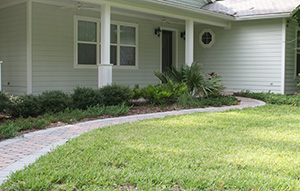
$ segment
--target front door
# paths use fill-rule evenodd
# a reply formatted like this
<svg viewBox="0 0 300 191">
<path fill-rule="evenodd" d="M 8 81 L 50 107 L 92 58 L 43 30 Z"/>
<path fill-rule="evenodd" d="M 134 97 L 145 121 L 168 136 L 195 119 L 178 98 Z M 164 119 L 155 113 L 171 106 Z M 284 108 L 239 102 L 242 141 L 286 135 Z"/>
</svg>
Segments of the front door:
<svg viewBox="0 0 300 191">
<path fill-rule="evenodd" d="M 173 51 L 172 47 L 173 47 L 172 43 L 173 39 L 173 33 L 174 32 L 170 31 L 163 30 L 162 33 L 162 72 L 164 72 L 171 68 L 173 60 Z"/>
</svg>

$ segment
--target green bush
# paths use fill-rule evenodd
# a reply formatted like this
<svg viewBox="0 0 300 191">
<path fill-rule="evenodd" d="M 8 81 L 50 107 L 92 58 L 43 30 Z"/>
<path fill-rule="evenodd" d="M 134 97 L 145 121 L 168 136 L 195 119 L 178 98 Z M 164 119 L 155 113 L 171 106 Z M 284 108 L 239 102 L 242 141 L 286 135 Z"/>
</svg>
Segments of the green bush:
<svg viewBox="0 0 300 191">
<path fill-rule="evenodd" d="M 17 126 L 11 121 L 7 121 L 5 122 L 1 125 L 0 126 L 0 140 L 2 139 L 6 139 L 11 138 L 17 136 L 19 130 Z"/>
<path fill-rule="evenodd" d="M 155 72 L 155 75 L 160 79 L 162 83 L 167 83 L 168 79 L 169 80 L 175 83 L 183 83 L 187 85 L 188 89 L 188 90 L 193 96 L 197 96 L 206 97 L 210 95 L 217 95 L 224 88 L 221 82 L 221 77 L 214 73 L 211 73 L 209 77 L 202 72 L 201 69 L 201 65 L 197 62 L 193 62 L 191 66 L 185 65 L 181 66 L 178 70 L 174 67 L 173 67 L 168 71 L 163 73 L 157 72 Z"/>
<path fill-rule="evenodd" d="M 123 115 L 127 113 L 127 112 L 132 108 L 123 104 L 122 105 L 112 106 L 106 106 L 105 108 L 105 112 L 104 112 L 106 115 L 117 116 Z"/>
<path fill-rule="evenodd" d="M 10 106 L 11 108 L 11 104 L 12 104 L 9 98 L 4 92 L 0 92 L 0 113 L 5 112 L 7 111 Z"/>
<path fill-rule="evenodd" d="M 39 115 L 43 113 L 41 107 L 40 100 L 39 102 L 39 97 L 34 95 L 23 95 L 25 96 L 20 96 L 15 99 L 11 108 L 11 112 L 12 116 L 16 117 L 19 116 L 28 117 L 30 116 L 34 117 Z"/>
<path fill-rule="evenodd" d="M 264 93 L 265 92 L 257 93 L 251 92 L 248 90 L 245 91 L 237 92 L 234 94 L 238 96 L 243 96 L 261 100 L 266 102 L 267 103 L 271 104 L 286 105 L 300 106 L 300 94 L 290 95 L 286 95 L 271 93 L 272 92 Z"/>
<path fill-rule="evenodd" d="M 114 85 L 109 85 L 104 87 L 99 90 L 103 97 L 103 103 L 105 106 L 120 105 L 124 104 L 128 105 L 130 102 L 132 98 L 133 94 L 132 90 L 128 86 L 113 84 Z"/>
<path fill-rule="evenodd" d="M 91 88 L 82 87 L 78 87 L 74 89 L 74 92 L 71 97 L 72 97 L 73 105 L 74 108 L 82 109 L 86 109 L 89 107 L 99 105 L 103 105 L 103 97 L 99 90 L 95 90 Z"/>
<path fill-rule="evenodd" d="M 198 99 L 193 96 L 188 92 L 186 92 L 182 94 L 177 98 L 176 104 L 182 107 L 182 108 L 197 107 L 204 107 L 203 103 L 198 100 L 200 99 Z"/>
<path fill-rule="evenodd" d="M 39 96 L 39 102 L 43 113 L 55 113 L 63 111 L 71 106 L 72 101 L 70 96 L 69 96 L 63 92 L 58 90 L 53 90 L 55 91 L 48 91 L 44 92 L 40 95 Z"/>
<path fill-rule="evenodd" d="M 163 105 L 170 104 L 176 102 L 176 101 L 180 95 L 188 91 L 186 85 L 182 83 L 174 83 L 170 80 L 169 79 L 166 83 L 155 85 L 150 85 L 142 90 L 142 95 L 148 102 L 152 104 Z"/>
<path fill-rule="evenodd" d="M 136 84 L 134 88 L 133 89 L 133 94 L 132 99 L 137 100 L 141 98 L 142 98 L 143 90 L 138 87 L 140 86 Z"/>
</svg>

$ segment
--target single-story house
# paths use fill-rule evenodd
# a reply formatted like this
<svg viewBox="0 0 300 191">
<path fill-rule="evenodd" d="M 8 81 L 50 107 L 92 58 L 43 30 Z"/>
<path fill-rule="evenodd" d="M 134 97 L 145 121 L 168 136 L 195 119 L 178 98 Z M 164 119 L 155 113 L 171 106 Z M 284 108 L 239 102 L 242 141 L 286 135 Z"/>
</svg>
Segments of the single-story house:
<svg viewBox="0 0 300 191">
<path fill-rule="evenodd" d="M 1 86 L 3 91 L 13 94 L 33 93 L 37 94 L 47 90 L 56 90 L 71 91 L 77 86 L 82 86 L 95 88 L 114 83 L 132 85 L 138 84 L 142 87 L 151 84 L 160 83 L 154 75 L 154 71 L 163 71 L 170 66 L 189 65 L 194 61 L 200 62 L 205 72 L 215 72 L 222 76 L 226 91 L 250 90 L 255 92 L 268 91 L 285 94 L 291 94 L 297 91 L 296 86 L 297 75 L 300 71 L 300 60 L 297 39 L 300 36 L 297 19 L 293 19 L 297 12 L 300 0 L 224 0 L 220 1 L 212 0 L 0 0 L 0 64 L 2 61 Z"/>
</svg>

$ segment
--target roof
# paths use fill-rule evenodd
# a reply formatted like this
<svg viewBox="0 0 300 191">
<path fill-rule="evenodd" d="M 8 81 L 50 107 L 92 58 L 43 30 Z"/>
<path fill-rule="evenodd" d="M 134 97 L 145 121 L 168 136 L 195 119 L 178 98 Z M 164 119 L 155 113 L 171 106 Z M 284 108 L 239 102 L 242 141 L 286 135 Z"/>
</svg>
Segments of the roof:
<svg viewBox="0 0 300 191">
<path fill-rule="evenodd" d="M 300 0 L 222 0 L 211 4 L 205 5 L 202 9 L 210 11 L 224 14 L 236 17 L 240 17 L 253 16 L 262 15 L 285 14 L 291 14 L 300 4 Z"/>
</svg>

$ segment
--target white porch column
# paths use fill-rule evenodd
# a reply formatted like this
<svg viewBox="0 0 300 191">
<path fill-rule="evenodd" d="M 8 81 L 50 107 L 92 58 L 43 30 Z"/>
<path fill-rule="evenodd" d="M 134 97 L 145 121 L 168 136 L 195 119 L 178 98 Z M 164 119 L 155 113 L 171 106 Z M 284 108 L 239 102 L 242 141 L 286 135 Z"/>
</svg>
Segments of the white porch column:
<svg viewBox="0 0 300 191">
<path fill-rule="evenodd" d="M 0 91 L 2 91 L 2 73 L 1 69 L 2 61 L 0 61 Z"/>
<path fill-rule="evenodd" d="M 104 4 L 102 5 L 101 6 L 101 61 L 99 65 L 98 63 L 98 88 L 100 88 L 104 86 L 109 85 L 112 83 L 112 64 L 110 64 L 110 35 L 111 15 L 111 9 L 110 5 Z"/>
<path fill-rule="evenodd" d="M 192 20 L 186 20 L 185 25 L 185 39 L 186 37 L 185 44 L 185 63 L 190 66 L 194 60 L 194 21 Z"/>
</svg>

